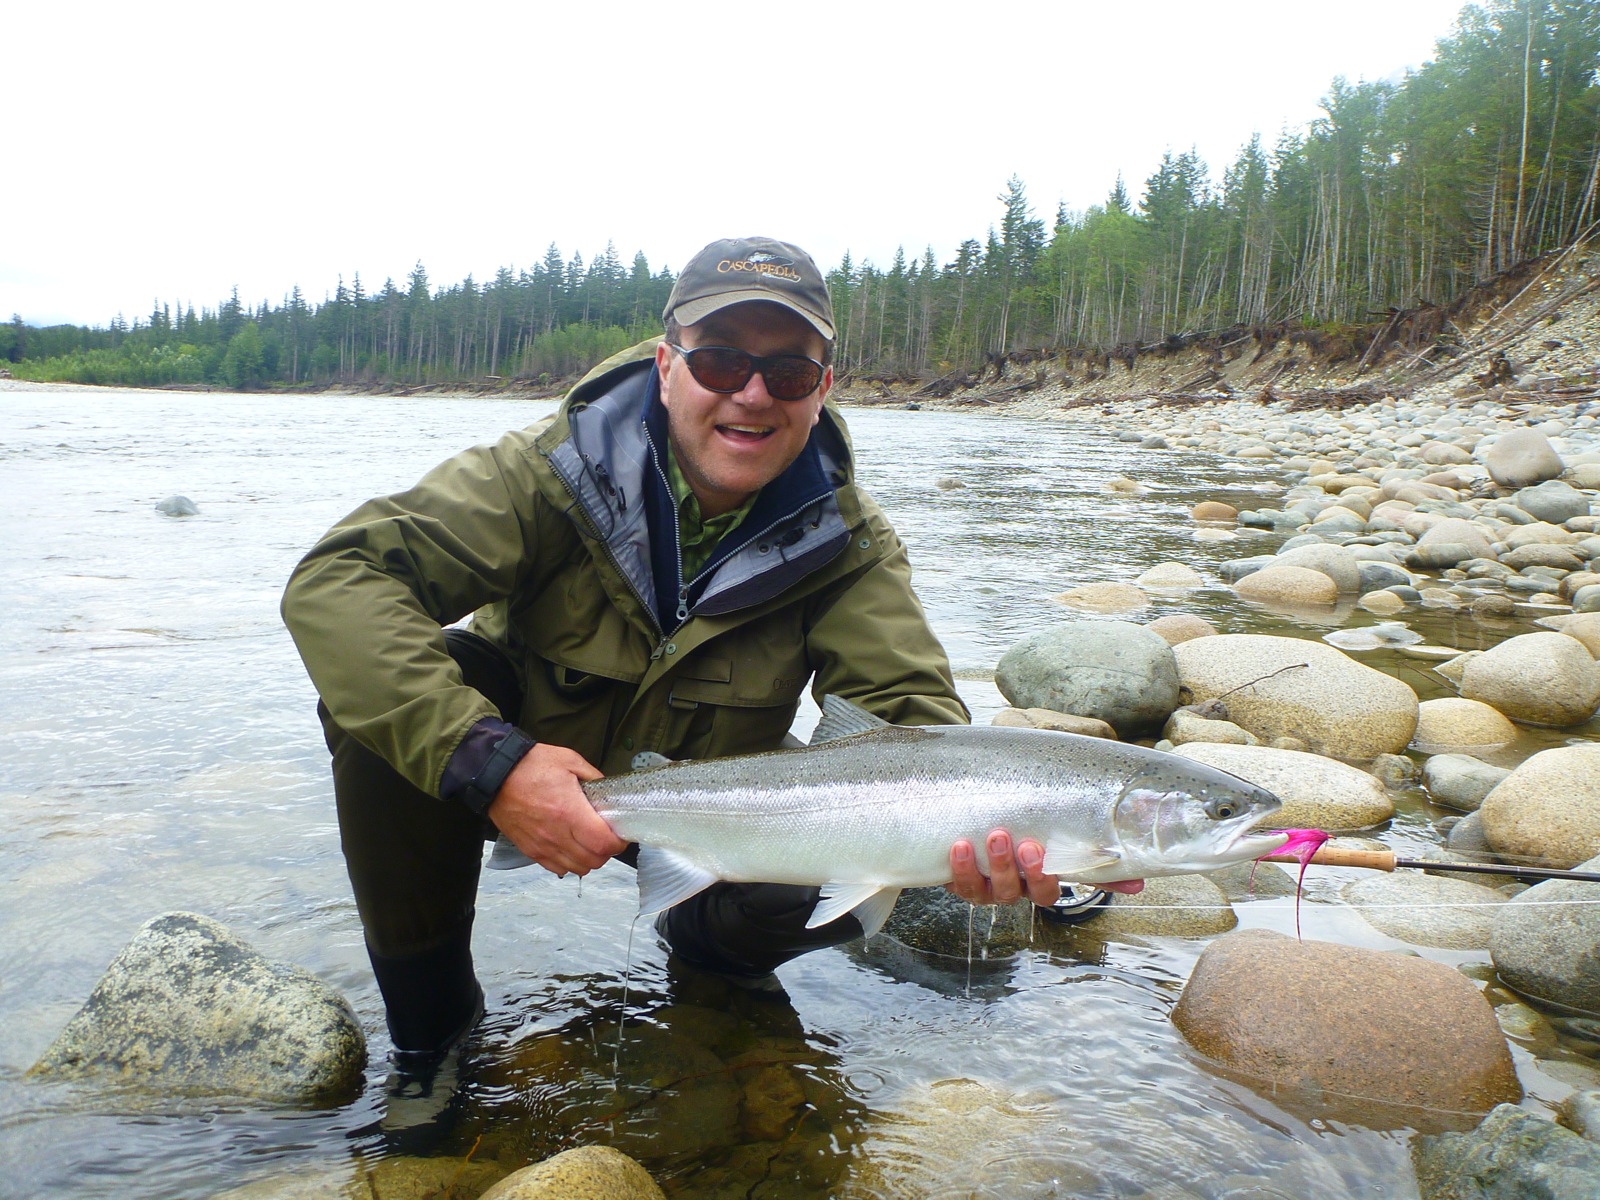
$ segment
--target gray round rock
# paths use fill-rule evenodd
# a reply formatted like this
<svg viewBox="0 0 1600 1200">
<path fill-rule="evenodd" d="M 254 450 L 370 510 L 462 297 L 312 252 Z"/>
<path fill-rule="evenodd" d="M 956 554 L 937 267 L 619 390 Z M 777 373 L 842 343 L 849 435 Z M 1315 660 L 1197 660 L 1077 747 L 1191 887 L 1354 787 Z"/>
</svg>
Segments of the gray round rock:
<svg viewBox="0 0 1600 1200">
<path fill-rule="evenodd" d="M 1516 896 L 1496 911 L 1489 948 L 1498 975 L 1513 989 L 1537 1000 L 1600 1015 L 1600 884 L 1553 879 L 1536 885 Z M 1600 874 L 1600 856 L 1580 864 L 1580 869 Z"/>
<path fill-rule="evenodd" d="M 1002 694 L 1016 709 L 1042 708 L 1105 720 L 1124 738 L 1160 725 L 1178 704 L 1178 675 L 1173 648 L 1157 634 L 1137 624 L 1117 621 L 1083 621 L 1042 630 L 1026 637 L 1009 649 L 996 667 L 995 682 Z"/>
<path fill-rule="evenodd" d="M 157 1090 L 223 1094 L 271 1100 L 305 1100 L 351 1092 L 359 1086 L 367 1050 L 360 1026 L 345 999 L 301 967 L 270 961 L 209 918 L 179 911 L 148 921 L 112 962 L 87 1001 L 31 1070 L 52 1077 L 97 1076 L 142 1082 Z"/>
</svg>

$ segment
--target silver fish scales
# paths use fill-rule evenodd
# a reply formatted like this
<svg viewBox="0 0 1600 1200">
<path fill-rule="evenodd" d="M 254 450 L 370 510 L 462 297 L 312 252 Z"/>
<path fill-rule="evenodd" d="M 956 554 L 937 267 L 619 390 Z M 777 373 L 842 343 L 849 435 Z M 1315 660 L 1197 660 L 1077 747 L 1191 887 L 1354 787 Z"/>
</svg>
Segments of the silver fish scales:
<svg viewBox="0 0 1600 1200">
<path fill-rule="evenodd" d="M 996 827 L 1045 846 L 1044 871 L 1076 882 L 1095 883 L 1212 870 L 1278 850 L 1285 835 L 1251 830 L 1281 806 L 1273 794 L 1216 768 L 1135 745 L 1042 730 L 966 726 L 902 727 L 887 725 L 840 698 L 829 696 L 812 746 L 730 758 L 675 763 L 642 754 L 648 768 L 583 785 L 592 804 L 620 836 L 641 846 L 638 867 L 641 914 L 660 912 L 720 880 L 818 885 L 823 895 L 808 924 L 816 927 L 852 910 L 868 934 L 882 927 L 901 889 L 949 882 L 949 848 L 958 838 L 970 839 L 986 872 L 985 837 Z M 526 865 L 504 841 L 489 865 Z"/>
</svg>

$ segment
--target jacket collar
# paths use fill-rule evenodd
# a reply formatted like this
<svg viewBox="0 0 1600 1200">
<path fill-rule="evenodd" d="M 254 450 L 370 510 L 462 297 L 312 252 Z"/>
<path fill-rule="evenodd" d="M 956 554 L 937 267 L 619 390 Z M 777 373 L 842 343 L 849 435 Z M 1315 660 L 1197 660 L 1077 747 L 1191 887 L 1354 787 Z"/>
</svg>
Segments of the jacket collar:
<svg viewBox="0 0 1600 1200">
<path fill-rule="evenodd" d="M 549 463 L 565 483 L 626 581 L 666 634 L 676 629 L 685 608 L 692 615 L 722 614 L 770 599 L 839 554 L 850 535 L 839 509 L 836 488 L 849 481 L 849 445 L 829 412 L 815 427 L 800 457 L 760 493 L 749 515 L 718 548 L 687 593 L 680 588 L 675 524 L 670 517 L 671 496 L 657 456 L 666 452 L 666 411 L 659 401 L 660 381 L 653 364 L 635 361 L 574 392 L 567 404 L 568 436 L 550 452 Z M 663 495 L 669 512 L 665 523 L 659 510 Z"/>
</svg>

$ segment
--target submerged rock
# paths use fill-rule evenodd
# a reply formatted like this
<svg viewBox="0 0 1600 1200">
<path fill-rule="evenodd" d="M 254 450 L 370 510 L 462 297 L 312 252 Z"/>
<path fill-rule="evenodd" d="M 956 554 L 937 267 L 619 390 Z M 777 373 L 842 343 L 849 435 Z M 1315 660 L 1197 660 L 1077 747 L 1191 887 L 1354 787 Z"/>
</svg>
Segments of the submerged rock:
<svg viewBox="0 0 1600 1200">
<path fill-rule="evenodd" d="M 116 957 L 83 1006 L 30 1072 L 57 1078 L 96 1076 L 169 1092 L 232 1095 L 272 1101 L 307 1101 L 358 1089 L 367 1051 L 363 1033 L 346 1000 L 313 975 L 298 966 L 270 961 L 212 919 L 178 911 L 148 921 Z"/>
<path fill-rule="evenodd" d="M 483 1194 L 480 1200 L 665 1200 L 665 1195 L 647 1171 L 632 1158 L 608 1146 L 590 1145 L 568 1150 L 505 1177 Z"/>
<path fill-rule="evenodd" d="M 1416 945 L 1459 950 L 1480 950 L 1489 948 L 1494 913 L 1507 899 L 1493 888 L 1455 878 L 1408 872 L 1372 874 L 1348 882 L 1341 890 L 1341 897 L 1357 911 L 1367 923 L 1391 937 Z"/>
<path fill-rule="evenodd" d="M 1600 1147 L 1542 1117 L 1508 1103 L 1497 1106 L 1477 1128 L 1469 1133 L 1449 1132 L 1419 1137 L 1413 1143 L 1412 1154 L 1421 1200 L 1593 1200 L 1600 1192 Z"/>
<path fill-rule="evenodd" d="M 1380 1104 L 1408 1106 L 1396 1124 L 1414 1122 L 1417 1108 L 1479 1113 L 1522 1097 L 1510 1052 L 1491 1007 L 1471 981 L 1447 966 L 1415 957 L 1312 941 L 1302 942 L 1265 930 L 1244 930 L 1221 936 L 1203 951 L 1171 1017 L 1186 1040 L 1200 1053 L 1267 1086 L 1295 1088 L 1336 1104 L 1343 1100 L 1360 1107 L 1365 1121 L 1381 1123 Z"/>
<path fill-rule="evenodd" d="M 1056 601 L 1070 607 L 1107 614 L 1133 612 L 1148 606 L 1149 598 L 1141 589 L 1129 584 L 1114 582 L 1090 583 L 1073 588 L 1054 597 Z"/>
<path fill-rule="evenodd" d="M 1438 804 L 1468 813 L 1476 812 L 1489 792 L 1511 773 L 1510 769 L 1493 766 L 1467 754 L 1445 753 L 1430 756 L 1423 767 L 1424 782 L 1433 800 Z"/>
<path fill-rule="evenodd" d="M 1497 974 L 1512 989 L 1540 1001 L 1600 1015 L 1600 883 L 1552 879 L 1535 885 L 1511 899 L 1495 912 L 1489 949 Z M 1600 856 L 1577 865 L 1579 870 L 1600 874 Z"/>
</svg>

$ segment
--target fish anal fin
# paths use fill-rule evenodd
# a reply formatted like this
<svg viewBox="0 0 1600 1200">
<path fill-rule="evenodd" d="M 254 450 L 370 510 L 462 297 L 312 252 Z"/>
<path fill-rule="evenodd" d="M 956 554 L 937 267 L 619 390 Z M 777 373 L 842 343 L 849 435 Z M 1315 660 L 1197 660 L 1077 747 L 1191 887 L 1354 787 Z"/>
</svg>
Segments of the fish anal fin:
<svg viewBox="0 0 1600 1200">
<path fill-rule="evenodd" d="M 815 928 L 830 923 L 851 911 L 856 915 L 866 934 L 870 935 L 882 927 L 900 894 L 901 888 L 870 883 L 830 883 L 822 886 L 819 902 L 807 922 L 806 928 Z"/>
<path fill-rule="evenodd" d="M 874 730 L 889 727 L 889 723 L 877 717 L 850 701 L 834 694 L 828 694 L 821 699 L 822 716 L 812 734 L 810 744 L 815 745 L 828 741 Z"/>
<path fill-rule="evenodd" d="M 493 844 L 493 848 L 485 865 L 490 869 L 501 870 L 513 870 L 533 865 L 533 861 L 514 845 L 504 833 L 500 833 Z"/>
<path fill-rule="evenodd" d="M 641 915 L 649 915 L 662 911 L 691 897 L 718 881 L 717 875 L 674 851 L 658 847 L 643 846 L 636 861 Z"/>
<path fill-rule="evenodd" d="M 1084 873 L 1111 866 L 1120 861 L 1121 855 L 1105 847 L 1069 842 L 1046 841 L 1043 868 L 1045 873 L 1073 880 L 1082 880 Z"/>
</svg>

